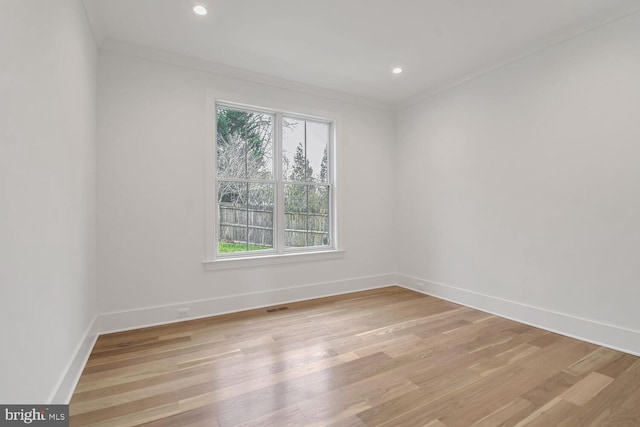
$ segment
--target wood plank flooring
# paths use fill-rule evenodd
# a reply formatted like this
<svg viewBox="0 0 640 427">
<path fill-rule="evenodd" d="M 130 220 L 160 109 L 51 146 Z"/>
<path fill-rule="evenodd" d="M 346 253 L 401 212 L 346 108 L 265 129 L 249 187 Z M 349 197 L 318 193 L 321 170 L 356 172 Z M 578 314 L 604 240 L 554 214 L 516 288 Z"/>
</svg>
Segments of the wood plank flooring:
<svg viewBox="0 0 640 427">
<path fill-rule="evenodd" d="M 392 287 L 291 304 L 278 311 L 256 310 L 101 336 L 96 343 L 70 404 L 71 426 L 357 426 L 426 426 L 430 427 L 509 426 L 640 426 L 640 358 L 559 335 L 397 287 Z"/>
</svg>

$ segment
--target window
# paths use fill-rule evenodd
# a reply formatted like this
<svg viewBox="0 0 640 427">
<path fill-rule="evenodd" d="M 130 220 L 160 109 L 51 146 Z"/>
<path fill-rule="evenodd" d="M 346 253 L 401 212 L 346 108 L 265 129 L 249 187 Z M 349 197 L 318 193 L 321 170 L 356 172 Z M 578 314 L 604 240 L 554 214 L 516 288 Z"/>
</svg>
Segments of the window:
<svg viewBox="0 0 640 427">
<path fill-rule="evenodd" d="M 327 250 L 333 248 L 333 201 L 332 146 L 333 124 L 326 120 L 217 103 L 216 108 L 216 258 L 282 254 L 292 252 Z"/>
</svg>

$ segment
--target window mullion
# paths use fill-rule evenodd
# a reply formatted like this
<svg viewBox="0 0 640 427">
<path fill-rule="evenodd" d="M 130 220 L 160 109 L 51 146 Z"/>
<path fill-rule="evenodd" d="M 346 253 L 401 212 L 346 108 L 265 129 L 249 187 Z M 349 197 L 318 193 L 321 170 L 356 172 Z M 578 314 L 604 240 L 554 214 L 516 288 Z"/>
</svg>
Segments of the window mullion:
<svg viewBox="0 0 640 427">
<path fill-rule="evenodd" d="M 246 185 L 246 251 L 249 251 L 249 247 L 250 227 L 250 223 L 249 219 L 250 215 L 250 183 L 247 182 Z"/>
<path fill-rule="evenodd" d="M 305 237 L 305 246 L 309 247 L 309 239 L 310 235 L 309 228 L 309 185 L 302 186 L 305 190 L 305 203 L 306 207 L 305 209 L 306 219 L 305 226 L 306 230 Z M 308 176 L 308 160 L 307 143 L 308 133 L 307 126 L 307 122 L 305 119 L 304 124 L 304 181 L 307 182 L 311 180 L 311 177 Z"/>
<path fill-rule="evenodd" d="M 275 216 L 275 245 L 276 252 L 280 253 L 283 251 L 285 242 L 285 224 L 286 220 L 284 210 L 285 210 L 283 168 L 282 161 L 283 157 L 282 138 L 282 114 L 277 112 L 274 129 L 274 169 L 276 185 Z"/>
<path fill-rule="evenodd" d="M 249 249 L 249 197 L 250 185 L 247 181 L 245 184 L 246 198 L 245 202 L 246 206 L 246 222 L 245 249 L 248 253 Z M 249 178 L 248 167 L 248 144 L 247 125 L 248 124 L 244 123 L 243 130 L 244 138 L 243 136 L 244 156 L 244 178 L 247 179 Z"/>
</svg>

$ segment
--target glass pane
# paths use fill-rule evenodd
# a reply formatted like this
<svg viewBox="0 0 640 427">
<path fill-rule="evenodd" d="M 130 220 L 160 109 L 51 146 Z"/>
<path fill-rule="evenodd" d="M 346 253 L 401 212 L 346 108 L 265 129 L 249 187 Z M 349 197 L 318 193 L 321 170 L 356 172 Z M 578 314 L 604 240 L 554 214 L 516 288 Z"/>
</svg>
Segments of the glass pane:
<svg viewBox="0 0 640 427">
<path fill-rule="evenodd" d="M 306 185 L 286 184 L 285 189 L 285 247 L 329 246 L 329 200 L 329 187 L 321 185 Z"/>
<path fill-rule="evenodd" d="M 282 126 L 283 174 L 284 180 L 302 182 L 306 180 L 308 164 L 305 152 L 305 121 L 286 117 L 284 117 Z"/>
<path fill-rule="evenodd" d="M 319 182 L 328 183 L 328 165 L 327 152 L 329 144 L 330 126 L 328 123 L 323 123 L 307 121 L 306 126 L 306 155 L 308 166 L 308 172 L 311 176 L 307 176 L 307 181 Z"/>
<path fill-rule="evenodd" d="M 219 251 L 221 253 L 243 251 L 247 251 L 247 237 L 248 233 L 247 222 L 248 183 L 220 181 L 218 185 L 219 227 L 218 233 Z"/>
<path fill-rule="evenodd" d="M 308 223 L 307 194 L 307 186 L 303 185 L 289 184 L 285 184 L 285 247 L 302 247 L 307 246 Z"/>
<path fill-rule="evenodd" d="M 308 229 L 307 246 L 325 246 L 330 244 L 329 239 L 329 188 L 325 186 L 319 186 L 312 185 L 307 186 L 308 202 Z"/>
<path fill-rule="evenodd" d="M 222 107 L 217 107 L 217 116 L 216 154 L 217 164 L 217 175 L 222 178 L 251 179 L 261 179 L 270 180 L 273 176 L 273 126 L 274 120 L 273 115 L 236 110 Z"/>
<path fill-rule="evenodd" d="M 261 184 L 251 183 L 249 187 L 248 226 L 248 251 L 273 249 L 274 241 L 274 184 Z"/>
<path fill-rule="evenodd" d="M 252 179 L 269 180 L 273 179 L 273 127 L 274 119 L 272 115 L 264 114 L 250 113 L 247 128 L 247 178 Z"/>
<path fill-rule="evenodd" d="M 283 144 L 283 175 L 285 180 L 297 182 L 328 182 L 328 152 L 330 133 L 330 124 L 299 119 L 284 117 L 282 126 Z"/>
</svg>

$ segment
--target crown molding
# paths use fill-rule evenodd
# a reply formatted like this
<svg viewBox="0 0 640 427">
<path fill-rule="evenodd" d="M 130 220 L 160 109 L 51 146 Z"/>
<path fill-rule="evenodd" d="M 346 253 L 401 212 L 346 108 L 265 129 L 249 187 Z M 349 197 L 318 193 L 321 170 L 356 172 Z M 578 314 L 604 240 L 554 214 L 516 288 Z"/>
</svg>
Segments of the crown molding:
<svg viewBox="0 0 640 427">
<path fill-rule="evenodd" d="M 246 70 L 198 58 L 112 39 L 106 39 L 101 43 L 99 51 L 139 58 L 221 76 L 237 80 L 245 81 L 297 92 L 328 99 L 386 111 L 395 111 L 392 104 L 357 96 L 334 90 L 306 84 Z"/>
<path fill-rule="evenodd" d="M 477 68 L 475 72 L 466 73 L 435 85 L 425 90 L 419 92 L 405 100 L 393 105 L 394 111 L 401 111 L 421 103 L 442 93 L 466 84 L 498 70 L 547 50 L 604 27 L 615 22 L 622 20 L 640 12 L 640 4 L 635 0 L 631 0 L 611 8 L 591 20 L 567 27 L 548 36 L 542 40 L 537 41 L 529 46 L 517 50 L 505 56 L 503 60 L 496 62 L 489 62 Z"/>
</svg>

